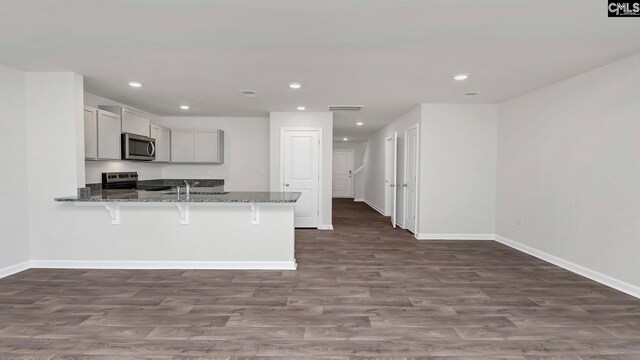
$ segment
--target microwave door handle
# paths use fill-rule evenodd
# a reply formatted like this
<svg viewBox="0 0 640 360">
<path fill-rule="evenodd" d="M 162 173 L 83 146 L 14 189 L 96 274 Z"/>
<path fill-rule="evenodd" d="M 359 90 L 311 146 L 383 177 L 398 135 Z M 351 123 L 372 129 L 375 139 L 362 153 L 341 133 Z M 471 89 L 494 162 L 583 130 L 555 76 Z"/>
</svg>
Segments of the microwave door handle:
<svg viewBox="0 0 640 360">
<path fill-rule="evenodd" d="M 148 146 L 147 147 L 147 151 L 149 156 L 153 156 L 155 152 L 155 146 L 153 142 L 149 142 Z M 148 149 L 151 148 L 151 150 Z"/>
</svg>

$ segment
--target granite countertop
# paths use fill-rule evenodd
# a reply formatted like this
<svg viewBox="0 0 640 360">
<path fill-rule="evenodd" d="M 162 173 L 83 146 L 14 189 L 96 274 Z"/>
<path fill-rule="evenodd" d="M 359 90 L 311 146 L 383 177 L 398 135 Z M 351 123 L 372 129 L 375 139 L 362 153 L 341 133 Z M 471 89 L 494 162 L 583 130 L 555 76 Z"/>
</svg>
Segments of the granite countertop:
<svg viewBox="0 0 640 360">
<path fill-rule="evenodd" d="M 188 198 L 184 192 L 184 188 L 181 188 L 180 195 L 177 194 L 175 189 L 160 191 L 120 190 L 91 190 L 90 196 L 86 197 L 82 197 L 74 196 L 55 198 L 55 202 L 160 202 L 167 203 L 182 202 L 205 203 L 295 203 L 302 193 L 298 192 L 220 192 L 211 187 L 197 187 L 192 189 Z"/>
</svg>

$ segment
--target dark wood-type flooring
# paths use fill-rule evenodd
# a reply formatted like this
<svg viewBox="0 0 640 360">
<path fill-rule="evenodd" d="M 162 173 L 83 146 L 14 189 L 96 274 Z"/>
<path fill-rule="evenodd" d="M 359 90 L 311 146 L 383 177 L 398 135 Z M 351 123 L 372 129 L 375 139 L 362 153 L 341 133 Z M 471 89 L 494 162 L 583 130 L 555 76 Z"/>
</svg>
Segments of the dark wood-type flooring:
<svg viewBox="0 0 640 360">
<path fill-rule="evenodd" d="M 346 199 L 334 201 L 334 231 L 297 230 L 296 254 L 299 266 L 298 271 L 66 270 L 32 269 L 0 280 L 0 359 L 325 359 L 340 360 L 353 359 L 580 360 L 640 360 L 640 301 L 624 294 L 492 241 L 417 241 L 405 230 L 390 228 L 389 221 L 366 206 Z"/>
</svg>

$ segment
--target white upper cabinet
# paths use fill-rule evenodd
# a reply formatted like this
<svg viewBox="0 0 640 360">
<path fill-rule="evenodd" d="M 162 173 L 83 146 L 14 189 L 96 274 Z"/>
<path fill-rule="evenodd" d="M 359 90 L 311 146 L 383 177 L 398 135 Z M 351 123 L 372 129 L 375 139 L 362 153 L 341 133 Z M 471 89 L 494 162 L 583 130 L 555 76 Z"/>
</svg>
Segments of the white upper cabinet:
<svg viewBox="0 0 640 360">
<path fill-rule="evenodd" d="M 205 163 L 220 164 L 224 163 L 224 131 L 220 130 L 171 130 L 171 162 L 194 163 Z"/>
<path fill-rule="evenodd" d="M 129 133 L 136 134 L 136 128 L 137 130 L 136 121 L 136 113 L 132 110 L 125 108 L 121 108 L 122 126 L 122 133 Z"/>
<path fill-rule="evenodd" d="M 98 159 L 102 159 L 121 160 L 121 120 L 119 115 L 117 114 L 102 110 L 97 110 L 97 128 L 98 138 L 97 145 L 98 143 L 97 151 Z"/>
<path fill-rule="evenodd" d="M 155 162 L 170 162 L 170 142 L 171 142 L 169 129 L 157 125 L 151 124 L 150 127 L 150 137 L 155 139 L 156 157 Z"/>
<path fill-rule="evenodd" d="M 194 137 L 194 131 L 190 130 L 171 130 L 171 162 L 193 162 L 195 158 Z"/>
<path fill-rule="evenodd" d="M 142 113 L 136 113 L 135 122 L 135 132 L 133 133 L 145 136 L 150 136 L 150 116 Z"/>
<path fill-rule="evenodd" d="M 195 136 L 195 162 L 199 162 L 218 163 L 218 131 L 215 130 L 211 131 L 195 131 L 194 138 Z"/>
<path fill-rule="evenodd" d="M 150 117 L 149 115 L 133 109 L 116 105 L 102 105 L 98 107 L 101 109 L 106 110 L 120 115 L 121 119 L 121 126 L 122 132 L 146 136 L 150 136 Z"/>
<path fill-rule="evenodd" d="M 121 126 L 120 116 L 114 113 L 85 106 L 84 111 L 85 159 L 92 160 L 117 160 L 121 159 L 121 148 L 120 144 Z"/>
<path fill-rule="evenodd" d="M 89 107 L 84 107 L 84 131 L 85 153 L 85 159 L 96 160 L 98 157 L 98 139 L 97 116 L 97 109 Z"/>
</svg>

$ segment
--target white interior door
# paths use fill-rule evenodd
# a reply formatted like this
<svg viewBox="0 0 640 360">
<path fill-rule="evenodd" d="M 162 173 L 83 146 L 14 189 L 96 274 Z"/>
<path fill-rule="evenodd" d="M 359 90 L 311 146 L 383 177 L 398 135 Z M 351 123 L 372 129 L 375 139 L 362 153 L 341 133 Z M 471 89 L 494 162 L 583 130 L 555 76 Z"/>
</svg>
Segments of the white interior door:
<svg viewBox="0 0 640 360">
<path fill-rule="evenodd" d="M 353 185 L 352 181 L 353 171 L 353 150 L 334 150 L 333 155 L 333 163 L 332 186 L 333 197 L 340 197 L 353 198 Z"/>
<path fill-rule="evenodd" d="M 392 157 L 392 184 L 391 188 L 392 192 L 392 207 L 391 220 L 393 228 L 396 228 L 397 220 L 397 167 L 398 161 L 397 163 L 398 136 L 397 132 L 394 132 L 393 140 Z"/>
<path fill-rule="evenodd" d="M 405 206 L 404 213 L 404 224 L 406 229 L 415 234 L 416 230 L 417 198 L 418 166 L 418 125 L 416 124 L 415 126 L 405 130 L 405 174 L 404 195 L 404 202 Z"/>
<path fill-rule="evenodd" d="M 295 206 L 295 216 L 294 221 L 295 227 L 318 227 L 319 221 L 319 157 L 320 139 L 318 130 L 283 130 L 281 138 L 282 142 L 282 191 L 293 192 L 300 192 L 301 195 Z"/>
</svg>

